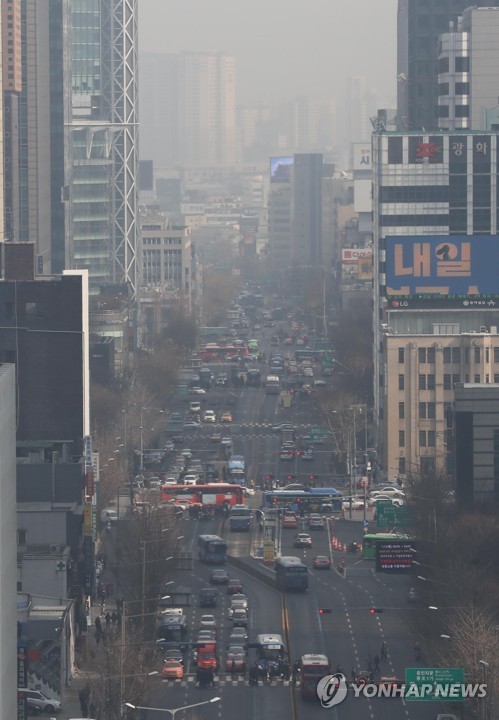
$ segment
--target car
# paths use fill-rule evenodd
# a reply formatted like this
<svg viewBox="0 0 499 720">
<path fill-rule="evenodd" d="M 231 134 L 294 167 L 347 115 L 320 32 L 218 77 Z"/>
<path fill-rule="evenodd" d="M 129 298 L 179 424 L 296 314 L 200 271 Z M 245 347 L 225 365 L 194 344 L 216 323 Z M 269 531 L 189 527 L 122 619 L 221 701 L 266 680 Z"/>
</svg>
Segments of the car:
<svg viewBox="0 0 499 720">
<path fill-rule="evenodd" d="M 217 647 L 216 643 L 205 643 L 197 648 L 197 664 L 199 669 L 210 669 L 217 670 L 218 666 Z"/>
<path fill-rule="evenodd" d="M 286 337 L 284 341 L 284 344 L 287 345 L 292 345 L 293 343 L 293 338 L 291 337 Z"/>
<path fill-rule="evenodd" d="M 308 525 L 309 529 L 324 529 L 325 525 L 324 520 L 320 514 L 314 513 L 310 513 L 308 520 Z"/>
<path fill-rule="evenodd" d="M 164 446 L 164 451 L 167 452 L 173 452 L 175 448 L 174 447 L 174 443 L 171 441 L 165 441 Z"/>
<path fill-rule="evenodd" d="M 230 618 L 233 624 L 233 627 L 247 627 L 248 621 L 248 616 L 247 611 L 243 608 L 234 608 L 230 616 Z"/>
<path fill-rule="evenodd" d="M 230 437 L 224 436 L 221 439 L 221 444 L 227 447 L 231 447 L 232 445 L 232 440 Z"/>
<path fill-rule="evenodd" d="M 312 546 L 312 539 L 309 534 L 305 533 L 300 533 L 295 536 L 293 544 L 295 548 L 307 548 Z"/>
<path fill-rule="evenodd" d="M 213 584 L 227 584 L 229 581 L 229 575 L 227 571 L 223 569 L 213 569 L 210 575 L 210 582 Z"/>
<path fill-rule="evenodd" d="M 271 431 L 276 433 L 287 430 L 292 431 L 296 430 L 296 426 L 292 424 L 288 423 L 282 423 L 278 425 L 272 426 Z"/>
<path fill-rule="evenodd" d="M 230 579 L 228 580 L 227 589 L 227 594 L 233 595 L 234 594 L 238 593 L 242 593 L 243 587 L 242 582 L 238 579 Z"/>
<path fill-rule="evenodd" d="M 200 630 L 208 630 L 212 631 L 216 633 L 217 631 L 217 621 L 213 615 L 207 614 L 200 617 L 199 626 Z"/>
<path fill-rule="evenodd" d="M 165 661 L 170 660 L 175 660 L 183 664 L 183 654 L 179 647 L 178 649 L 172 649 L 166 650 L 163 654 L 164 659 Z"/>
<path fill-rule="evenodd" d="M 246 668 L 246 651 L 243 645 L 233 645 L 228 647 L 226 658 L 226 672 L 244 672 Z"/>
<path fill-rule="evenodd" d="M 228 380 L 227 376 L 225 376 L 219 375 L 215 380 L 215 384 L 222 387 L 227 385 L 228 384 Z"/>
<path fill-rule="evenodd" d="M 243 495 L 246 497 L 250 497 L 255 495 L 255 489 L 250 487 L 244 487 L 243 490 Z"/>
<path fill-rule="evenodd" d="M 295 513 L 284 513 L 282 520 L 282 527 L 285 529 L 296 529 L 298 526 L 298 519 Z"/>
<path fill-rule="evenodd" d="M 230 411 L 226 411 L 222 413 L 220 418 L 220 422 L 225 423 L 232 423 L 233 417 L 232 419 L 232 414 Z"/>
<path fill-rule="evenodd" d="M 202 388 L 194 386 L 190 388 L 189 393 L 191 395 L 204 395 L 206 394 L 206 390 Z"/>
<path fill-rule="evenodd" d="M 195 474 L 188 474 L 184 476 L 183 480 L 183 484 L 186 485 L 196 485 L 199 479 L 197 475 Z"/>
<path fill-rule="evenodd" d="M 196 430 L 200 428 L 202 424 L 197 421 L 191 420 L 187 420 L 183 425 L 183 429 L 186 430 Z"/>
<path fill-rule="evenodd" d="M 312 368 L 310 367 L 305 367 L 303 371 L 303 375 L 306 377 L 314 377 L 314 373 Z"/>
<path fill-rule="evenodd" d="M 163 678 L 168 679 L 183 679 L 184 669 L 183 665 L 180 661 L 171 659 L 173 660 L 165 660 L 162 671 Z"/>
<path fill-rule="evenodd" d="M 327 556 L 319 555 L 314 558 L 313 563 L 313 569 L 330 569 L 331 567 L 331 562 L 329 558 Z"/>
<path fill-rule="evenodd" d="M 387 495 L 378 495 L 372 498 L 369 498 L 368 505 L 375 507 L 379 501 L 389 501 L 393 505 L 397 507 L 401 507 L 405 502 L 401 499 L 396 497 L 392 497 Z"/>
<path fill-rule="evenodd" d="M 248 600 L 247 596 L 242 593 L 233 593 L 231 600 L 231 607 L 241 606 L 245 609 L 249 608 L 248 607 Z"/>
<path fill-rule="evenodd" d="M 221 433 L 217 432 L 213 432 L 209 437 L 209 441 L 212 443 L 220 443 L 222 439 L 222 437 Z"/>
<path fill-rule="evenodd" d="M 292 462 L 294 458 L 295 452 L 289 449 L 281 449 L 279 453 L 279 459 L 282 461 L 288 462 Z"/>
<path fill-rule="evenodd" d="M 326 381 L 321 379 L 315 379 L 313 384 L 314 388 L 322 387 L 326 387 L 327 385 Z"/>
<path fill-rule="evenodd" d="M 248 638 L 247 632 L 246 628 L 242 627 L 236 627 L 231 630 L 228 641 L 228 646 L 235 645 L 241 645 L 246 647 Z"/>
<path fill-rule="evenodd" d="M 189 460 L 192 458 L 192 450 L 189 448 L 183 448 L 180 453 L 180 457 Z"/>
<path fill-rule="evenodd" d="M 211 643 L 216 642 L 216 633 L 212 630 L 202 630 L 198 632 L 196 640 L 197 643 L 207 643 L 205 642 Z"/>
<path fill-rule="evenodd" d="M 181 434 L 176 434 L 171 437 L 173 444 L 180 444 L 184 442 L 184 436 Z"/>
<path fill-rule="evenodd" d="M 352 498 L 351 501 L 348 499 L 343 502 L 342 507 L 343 511 L 349 511 L 350 507 L 354 510 L 359 510 L 364 508 L 364 500 L 356 498 Z"/>
<path fill-rule="evenodd" d="M 182 422 L 183 420 L 183 415 L 179 412 L 172 412 L 170 415 L 170 421 L 173 422 Z"/>
<path fill-rule="evenodd" d="M 214 411 L 212 410 L 206 410 L 203 417 L 203 421 L 207 423 L 215 423 L 216 421 L 216 415 Z"/>
<path fill-rule="evenodd" d="M 41 692 L 37 690 L 33 690 L 26 688 L 18 688 L 18 692 L 22 692 L 26 698 L 28 706 L 33 709 L 37 708 L 40 712 L 53 713 L 58 712 L 62 710 L 62 705 L 60 701 L 46 696 Z"/>
<path fill-rule="evenodd" d="M 199 607 L 217 607 L 218 592 L 213 588 L 202 588 L 199 593 Z"/>
<path fill-rule="evenodd" d="M 386 495 L 399 498 L 405 500 L 406 497 L 404 492 L 395 487 L 390 486 L 386 486 L 378 490 L 374 490 L 370 492 L 370 497 L 375 497 L 381 495 L 385 496 Z"/>
</svg>

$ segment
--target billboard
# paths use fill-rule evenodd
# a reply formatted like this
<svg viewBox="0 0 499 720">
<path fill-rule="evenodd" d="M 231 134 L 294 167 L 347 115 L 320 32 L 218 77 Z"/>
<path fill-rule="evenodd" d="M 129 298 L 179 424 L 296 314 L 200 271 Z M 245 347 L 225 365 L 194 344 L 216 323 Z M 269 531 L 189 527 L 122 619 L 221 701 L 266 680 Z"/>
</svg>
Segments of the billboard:
<svg viewBox="0 0 499 720">
<path fill-rule="evenodd" d="M 294 156 L 279 156 L 270 158 L 270 182 L 291 182 L 291 171 L 294 161 Z"/>
<path fill-rule="evenodd" d="M 499 282 L 496 269 L 499 265 L 499 236 L 441 236 L 407 236 L 403 237 L 387 236 L 386 241 L 386 295 L 389 300 L 437 300 L 460 301 L 473 299 L 492 300 L 499 298 Z"/>
<path fill-rule="evenodd" d="M 372 280 L 372 275 L 373 261 L 371 248 L 342 248 L 342 277 L 344 280 L 348 279 L 355 280 Z"/>
<path fill-rule="evenodd" d="M 414 545 L 413 541 L 409 540 L 400 540 L 394 541 L 386 540 L 386 541 L 376 541 L 376 572 L 407 572 L 412 570 L 412 566 L 414 555 L 413 549 Z"/>
<path fill-rule="evenodd" d="M 371 160 L 372 152 L 371 142 L 361 142 L 357 143 L 353 143 L 353 171 L 370 171 L 372 167 Z"/>
</svg>

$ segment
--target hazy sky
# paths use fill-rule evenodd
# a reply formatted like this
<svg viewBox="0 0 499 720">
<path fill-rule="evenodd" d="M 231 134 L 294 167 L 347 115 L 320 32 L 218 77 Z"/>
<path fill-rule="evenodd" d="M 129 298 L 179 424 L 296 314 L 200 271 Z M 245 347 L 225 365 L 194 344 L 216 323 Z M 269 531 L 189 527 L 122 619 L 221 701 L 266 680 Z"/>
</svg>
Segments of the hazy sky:
<svg viewBox="0 0 499 720">
<path fill-rule="evenodd" d="M 301 95 L 343 98 L 347 77 L 355 75 L 363 75 L 380 100 L 394 100 L 396 91 L 396 14 L 397 0 L 139 0 L 139 34 L 140 52 L 206 51 L 222 50 L 235 55 L 237 63 L 237 90 L 239 103 L 264 102 Z"/>
</svg>

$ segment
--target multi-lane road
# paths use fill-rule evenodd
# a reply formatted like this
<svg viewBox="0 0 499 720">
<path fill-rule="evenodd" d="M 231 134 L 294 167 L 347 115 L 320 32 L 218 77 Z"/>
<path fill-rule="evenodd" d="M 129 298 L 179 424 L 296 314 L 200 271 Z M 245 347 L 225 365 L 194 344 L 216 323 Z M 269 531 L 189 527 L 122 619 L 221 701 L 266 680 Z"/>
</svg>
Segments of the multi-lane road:
<svg viewBox="0 0 499 720">
<path fill-rule="evenodd" d="M 345 544 L 362 538 L 362 523 L 345 520 L 331 521 L 325 529 L 313 532 L 313 549 L 295 549 L 292 542 L 297 530 L 283 529 L 280 535 L 282 555 L 299 555 L 309 567 L 309 589 L 306 593 L 281 595 L 272 585 L 229 565 L 230 575 L 242 580 L 245 594 L 249 597 L 249 641 L 253 642 L 259 632 L 279 633 L 288 640 L 291 662 L 310 652 L 324 653 L 329 657 L 334 672 L 340 665 L 347 676 L 368 669 L 369 659 L 379 655 L 382 642 L 386 643 L 389 654 L 378 675 L 404 677 L 406 667 L 414 667 L 413 647 L 416 639 L 411 633 L 410 612 L 407 597 L 410 581 L 403 575 L 377 575 L 369 562 L 346 554 L 347 572 L 344 576 L 334 570 L 312 570 L 314 555 L 330 555 L 336 565 L 341 553 L 331 550 L 331 537 L 336 536 Z M 361 699 L 350 696 L 334 709 L 323 709 L 318 702 L 304 701 L 291 682 L 280 680 L 274 685 L 249 686 L 248 675 L 232 678 L 223 671 L 225 655 L 221 652 L 222 669 L 213 688 L 199 688 L 195 683 L 195 669 L 186 655 L 186 674 L 182 681 L 161 681 L 151 689 L 147 705 L 172 709 L 218 697 L 220 701 L 184 712 L 183 718 L 255 720 L 278 717 L 307 720 L 328 714 L 335 720 L 428 720 L 442 711 L 436 704 L 408 702 L 398 699 Z M 320 445 L 314 461 L 281 462 L 278 457 L 279 436 L 271 432 L 272 425 L 288 421 L 305 428 L 319 423 L 314 415 L 312 398 L 300 397 L 294 407 L 286 411 L 278 408 L 278 396 L 265 394 L 263 388 L 226 389 L 207 392 L 205 407 L 210 409 L 213 396 L 218 398 L 217 410 L 223 411 L 231 403 L 233 423 L 223 429 L 223 434 L 232 436 L 233 452 L 245 455 L 249 470 L 246 476 L 256 482 L 265 474 L 273 474 L 277 479 L 297 474 L 295 482 L 314 473 L 327 484 L 331 444 Z M 211 567 L 196 562 L 193 571 L 179 571 L 177 581 L 192 588 L 194 602 L 187 610 L 190 639 L 196 636 L 200 615 L 211 611 L 217 618 L 219 645 L 224 650 L 231 626 L 228 616 L 229 597 L 221 587 L 218 605 L 214 610 L 197 607 L 197 591 L 207 586 Z M 186 548 L 194 550 L 197 534 L 224 532 L 232 554 L 253 567 L 259 562 L 247 556 L 252 548 L 251 536 L 224 531 L 219 520 L 186 520 L 184 533 Z M 211 425 L 193 432 L 184 442 L 201 457 L 213 448 L 208 439 L 215 426 Z M 159 713 L 147 712 L 147 720 L 160 718 Z M 262 497 L 258 492 L 250 503 L 258 505 Z M 371 614 L 370 608 L 383 608 L 383 613 Z M 320 614 L 321 607 L 332 612 Z"/>
</svg>

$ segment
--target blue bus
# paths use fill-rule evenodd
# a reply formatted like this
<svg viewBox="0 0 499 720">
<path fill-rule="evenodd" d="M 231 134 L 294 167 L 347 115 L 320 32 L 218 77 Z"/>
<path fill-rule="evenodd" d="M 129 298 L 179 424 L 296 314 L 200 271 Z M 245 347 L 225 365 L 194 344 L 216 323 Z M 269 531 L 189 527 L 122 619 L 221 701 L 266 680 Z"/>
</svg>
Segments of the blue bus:
<svg viewBox="0 0 499 720">
<path fill-rule="evenodd" d="M 231 507 L 229 517 L 230 531 L 248 531 L 251 529 L 252 519 L 252 511 L 247 505 L 241 504 L 237 504 Z"/>
<path fill-rule="evenodd" d="M 275 561 L 276 583 L 278 589 L 283 590 L 293 590 L 304 591 L 308 589 L 308 569 L 298 557 L 292 556 L 284 556 L 279 558 Z"/>
<path fill-rule="evenodd" d="M 240 455 L 232 455 L 229 459 L 227 465 L 228 479 L 229 483 L 235 483 L 241 486 L 245 486 L 245 460 L 244 456 Z"/>
<path fill-rule="evenodd" d="M 223 539 L 215 535 L 200 535 L 198 538 L 198 557 L 200 561 L 207 563 L 219 564 L 227 562 L 227 544 Z"/>
<path fill-rule="evenodd" d="M 305 512 L 321 512 L 323 505 L 329 506 L 328 509 L 334 512 L 341 512 L 343 500 L 341 493 L 334 488 L 311 488 L 306 490 L 284 490 L 266 491 L 263 495 L 263 506 L 269 508 L 273 507 L 282 508 L 287 508 L 295 512 L 302 510 Z"/>
</svg>

